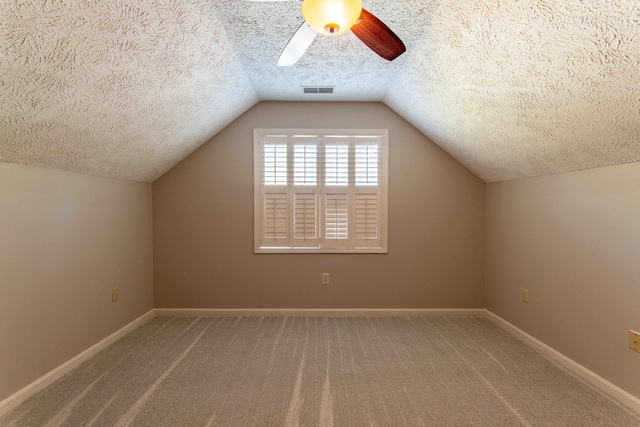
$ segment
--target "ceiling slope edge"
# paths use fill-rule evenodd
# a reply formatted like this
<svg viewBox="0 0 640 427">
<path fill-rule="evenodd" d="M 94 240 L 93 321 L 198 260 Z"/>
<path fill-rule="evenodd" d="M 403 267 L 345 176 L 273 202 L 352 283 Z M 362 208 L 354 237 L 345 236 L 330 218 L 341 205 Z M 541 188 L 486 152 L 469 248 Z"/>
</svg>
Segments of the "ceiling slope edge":
<svg viewBox="0 0 640 427">
<path fill-rule="evenodd" d="M 411 111 L 416 107 L 411 105 L 411 102 L 404 99 L 398 99 L 395 97 L 387 97 L 381 102 L 386 106 L 400 116 L 404 120 L 415 128 L 429 140 L 440 148 L 453 158 L 459 163 L 480 179 L 486 183 L 489 182 L 483 174 L 483 171 L 467 159 L 457 156 L 456 153 L 451 151 L 449 147 L 441 142 L 442 138 L 432 132 L 428 125 L 425 124 L 423 118 Z"/>
</svg>

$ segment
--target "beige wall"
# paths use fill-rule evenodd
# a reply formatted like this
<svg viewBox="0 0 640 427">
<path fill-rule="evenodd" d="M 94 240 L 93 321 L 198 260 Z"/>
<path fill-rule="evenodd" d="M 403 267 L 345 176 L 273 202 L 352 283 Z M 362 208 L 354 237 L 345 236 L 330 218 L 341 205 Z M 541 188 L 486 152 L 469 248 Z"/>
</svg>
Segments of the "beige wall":
<svg viewBox="0 0 640 427">
<path fill-rule="evenodd" d="M 141 183 L 0 163 L 0 401 L 62 364 L 149 310 L 153 307 L 151 185 Z M 114 286 L 120 288 L 120 301 L 111 303 L 111 290 Z"/>
<path fill-rule="evenodd" d="M 171 170 L 153 183 L 155 307 L 276 308 L 377 308 L 433 307 L 456 308 L 483 307 L 484 253 L 484 183 L 382 103 L 311 103 L 261 102 Z M 305 128 L 388 128 L 390 133 L 389 226 L 389 254 L 253 254 L 253 128 Z M 331 285 L 321 286 L 321 272 L 331 273 Z"/>
<path fill-rule="evenodd" d="M 555 349 L 632 394 L 640 398 L 640 354 L 628 349 L 628 329 L 640 330 L 640 163 L 630 164 L 551 176 L 488 184 L 487 189 L 487 258 L 486 271 L 487 308 Z M 530 303 L 520 302 L 520 291 L 522 287 L 530 289 Z"/>
</svg>

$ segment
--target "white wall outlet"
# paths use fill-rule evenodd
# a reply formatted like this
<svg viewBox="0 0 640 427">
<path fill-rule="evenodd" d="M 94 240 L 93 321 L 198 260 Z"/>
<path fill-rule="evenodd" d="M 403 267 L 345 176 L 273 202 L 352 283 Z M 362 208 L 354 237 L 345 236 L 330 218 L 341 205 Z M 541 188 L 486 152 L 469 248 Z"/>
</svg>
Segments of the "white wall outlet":
<svg viewBox="0 0 640 427">
<path fill-rule="evenodd" d="M 521 293 L 521 300 L 526 303 L 530 302 L 529 301 L 529 293 L 528 289 L 524 288 L 522 288 Z"/>
<path fill-rule="evenodd" d="M 629 348 L 637 352 L 640 352 L 640 333 L 630 330 L 630 333 Z"/>
<path fill-rule="evenodd" d="M 322 273 L 322 283 L 323 285 L 327 285 L 330 284 L 330 274 L 328 273 Z"/>
<path fill-rule="evenodd" d="M 118 301 L 119 297 L 119 289 L 117 288 L 113 288 L 112 291 L 112 302 L 114 302 Z"/>
</svg>

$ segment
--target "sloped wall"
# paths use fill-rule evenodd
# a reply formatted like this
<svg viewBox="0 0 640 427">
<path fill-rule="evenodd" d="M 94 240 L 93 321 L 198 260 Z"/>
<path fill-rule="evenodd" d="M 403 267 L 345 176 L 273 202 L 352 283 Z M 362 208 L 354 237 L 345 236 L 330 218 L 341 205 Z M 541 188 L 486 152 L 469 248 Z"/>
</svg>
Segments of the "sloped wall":
<svg viewBox="0 0 640 427">
<path fill-rule="evenodd" d="M 487 184 L 487 259 L 486 270 L 487 308 L 521 329 L 640 399 L 640 354 L 628 349 L 629 329 L 640 330 L 640 163 L 622 165 L 543 177 Z M 529 288 L 529 304 L 520 302 L 520 288 Z"/>
<path fill-rule="evenodd" d="M 153 308 L 151 184 L 0 163 L 0 402 Z M 111 290 L 114 286 L 119 288 L 121 300 L 111 303 Z"/>
<path fill-rule="evenodd" d="M 387 107 L 379 103 L 262 102 L 258 104 L 171 170 L 153 183 L 155 307 L 163 308 L 483 308 L 484 248 L 484 183 Z M 253 132 L 255 128 L 388 128 L 390 133 L 389 188 L 389 254 L 253 254 Z M 321 286 L 322 272 L 331 273 L 331 285 Z"/>
</svg>

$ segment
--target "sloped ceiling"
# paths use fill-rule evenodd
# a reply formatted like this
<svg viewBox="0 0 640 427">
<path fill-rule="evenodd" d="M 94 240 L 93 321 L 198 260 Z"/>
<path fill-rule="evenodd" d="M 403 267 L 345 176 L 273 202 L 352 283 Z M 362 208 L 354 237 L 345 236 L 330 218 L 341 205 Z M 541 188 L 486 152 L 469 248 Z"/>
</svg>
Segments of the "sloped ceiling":
<svg viewBox="0 0 640 427">
<path fill-rule="evenodd" d="M 259 100 L 210 1 L 188 0 L 89 0 L 0 0 L 0 160 L 11 162 L 150 182 L 174 165 Z"/>
<path fill-rule="evenodd" d="M 260 100 L 383 101 L 488 183 L 489 182 L 640 161 L 640 4 L 635 0 L 566 0 L 562 2 L 535 0 L 473 2 L 458 0 L 364 0 L 364 6 L 390 26 L 405 42 L 408 51 L 391 64 L 379 58 L 350 33 L 335 40 L 319 37 L 295 67 L 280 68 L 275 65 L 280 51 L 302 21 L 299 1 L 261 2 L 242 0 L 100 0 L 6 0 L 0 4 L 0 161 L 39 166 L 151 182 Z M 302 95 L 301 85 L 335 85 L 335 95 Z"/>
</svg>

